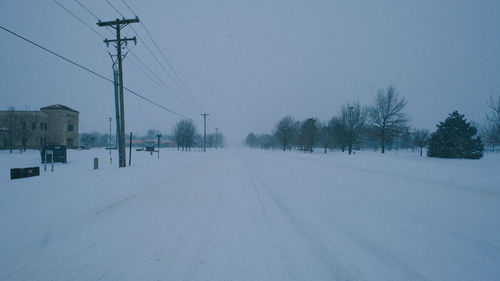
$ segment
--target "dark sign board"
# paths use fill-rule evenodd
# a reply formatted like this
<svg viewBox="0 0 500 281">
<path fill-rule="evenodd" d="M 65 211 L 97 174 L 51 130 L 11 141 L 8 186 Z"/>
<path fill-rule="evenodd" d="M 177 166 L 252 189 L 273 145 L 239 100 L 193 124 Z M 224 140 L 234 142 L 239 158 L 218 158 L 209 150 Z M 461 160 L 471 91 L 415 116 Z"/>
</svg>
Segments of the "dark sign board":
<svg viewBox="0 0 500 281">
<path fill-rule="evenodd" d="M 59 162 L 66 163 L 67 161 L 67 157 L 66 146 L 62 145 L 50 145 L 48 146 L 44 146 L 42 147 L 41 156 L 41 163 L 44 163 L 45 159 L 45 151 L 48 150 L 52 150 L 53 152 L 53 157 L 54 162 Z M 52 161 L 50 153 L 48 156 L 47 154 L 47 163 L 51 163 Z"/>
<path fill-rule="evenodd" d="M 38 176 L 40 175 L 40 171 L 39 167 L 29 167 L 27 168 L 12 168 L 11 171 L 11 179 L 16 179 L 30 177 L 34 176 Z"/>
</svg>

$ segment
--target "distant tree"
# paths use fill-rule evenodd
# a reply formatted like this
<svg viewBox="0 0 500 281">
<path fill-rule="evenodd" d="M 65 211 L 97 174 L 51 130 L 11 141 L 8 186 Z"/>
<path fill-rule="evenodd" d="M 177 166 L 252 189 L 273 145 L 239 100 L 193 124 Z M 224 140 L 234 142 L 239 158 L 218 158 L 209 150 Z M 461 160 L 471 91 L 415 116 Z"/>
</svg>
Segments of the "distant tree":
<svg viewBox="0 0 500 281">
<path fill-rule="evenodd" d="M 348 145 L 347 144 L 347 133 L 345 125 L 341 119 L 339 117 L 335 116 L 329 121 L 328 126 L 330 127 L 332 140 L 332 146 L 341 149 L 342 152 L 344 152 Z"/>
<path fill-rule="evenodd" d="M 86 147 L 97 147 L 98 133 L 94 132 L 92 133 L 83 133 L 79 134 L 79 143 Z"/>
<path fill-rule="evenodd" d="M 189 150 L 194 146 L 195 142 L 196 128 L 192 120 L 186 120 L 186 123 L 184 133 L 184 143 L 185 145 L 188 149 Z"/>
<path fill-rule="evenodd" d="M 144 137 L 144 140 L 155 140 L 157 139 L 157 135 L 162 135 L 162 134 L 159 130 L 153 129 L 149 129 L 146 133 Z"/>
<path fill-rule="evenodd" d="M 399 93 L 393 86 L 389 86 L 386 90 L 382 89 L 379 90 L 376 97 L 375 104 L 368 109 L 368 118 L 369 122 L 376 130 L 374 131 L 376 135 L 374 135 L 380 139 L 381 147 L 381 152 L 385 154 L 385 144 L 386 140 L 399 133 L 405 126 L 408 120 L 407 116 L 403 111 L 407 103 L 404 98 L 399 98 Z"/>
<path fill-rule="evenodd" d="M 420 150 L 420 156 L 422 156 L 423 147 L 424 147 L 428 144 L 429 138 L 429 131 L 426 129 L 415 129 L 412 134 L 413 136 L 413 141 L 414 145 L 418 147 Z"/>
<path fill-rule="evenodd" d="M 275 134 L 265 134 L 257 136 L 257 141 L 261 149 L 273 149 L 273 150 L 280 145 L 280 143 Z"/>
<path fill-rule="evenodd" d="M 399 133 L 395 134 L 387 139 L 386 144 L 386 152 L 387 150 L 396 149 L 396 150 L 403 149 L 407 149 L 414 148 L 412 131 L 411 132 L 409 127 L 405 126 L 401 126 L 400 129 Z M 376 141 L 379 142 L 379 140 Z"/>
<path fill-rule="evenodd" d="M 323 148 L 324 149 L 324 153 L 327 153 L 327 149 L 332 147 L 333 139 L 333 132 L 332 127 L 329 126 L 329 123 L 324 122 L 320 122 L 319 127 L 319 142 Z"/>
<path fill-rule="evenodd" d="M 477 129 L 465 120 L 464 115 L 460 115 L 456 110 L 447 117 L 445 121 L 438 124 L 436 132 L 432 133 L 427 153 L 428 157 L 455 158 L 459 158 L 478 159 L 482 157 L 484 148 L 481 138 L 477 134 Z"/>
<path fill-rule="evenodd" d="M 195 133 L 192 140 L 192 144 L 191 147 L 198 147 L 202 149 L 203 145 L 203 138 L 202 134 L 196 133 Z"/>
<path fill-rule="evenodd" d="M 352 154 L 353 145 L 361 142 L 362 133 L 365 126 L 366 120 L 366 110 L 362 109 L 358 101 L 352 104 L 348 103 L 342 106 L 340 117 L 340 121 L 343 127 L 342 129 L 348 150 L 348 155 Z"/>
<path fill-rule="evenodd" d="M 318 120 L 315 118 L 310 118 L 302 122 L 299 132 L 298 137 L 300 141 L 300 143 L 304 151 L 312 153 L 314 148 L 317 143 L 319 139 L 319 135 Z"/>
<path fill-rule="evenodd" d="M 26 151 L 26 147 L 30 138 L 31 138 L 36 127 L 36 123 L 38 122 L 38 118 L 36 114 L 36 112 L 30 111 L 28 107 L 26 107 L 25 110 L 20 112 L 20 115 L 21 127 L 18 133 L 22 148 L 23 151 Z M 35 127 L 32 126 L 33 123 L 35 123 Z"/>
<path fill-rule="evenodd" d="M 490 111 L 486 113 L 485 124 L 481 129 L 481 135 L 485 142 L 486 143 L 491 146 L 492 151 L 495 151 L 495 146 L 500 144 L 500 95 L 496 101 L 491 97 L 488 101 L 487 105 Z"/>
<path fill-rule="evenodd" d="M 210 134 L 209 132 L 206 136 L 206 147 L 215 147 L 215 134 Z"/>
<path fill-rule="evenodd" d="M 220 148 L 226 147 L 227 141 L 225 135 L 224 136 L 223 132 L 219 131 L 215 136 L 215 141 L 214 145 Z"/>
<path fill-rule="evenodd" d="M 110 135 L 106 133 L 107 134 L 99 134 L 99 137 L 97 143 L 99 147 L 109 147 L 110 145 Z"/>
<path fill-rule="evenodd" d="M 410 127 L 406 126 L 401 128 L 402 131 L 401 132 L 399 135 L 399 145 L 398 143 L 399 148 L 404 149 L 409 149 L 414 147 L 413 144 L 413 135 L 411 131 Z"/>
<path fill-rule="evenodd" d="M 297 133 L 298 128 L 296 127 L 296 123 L 294 119 L 290 116 L 286 116 L 281 119 L 276 125 L 275 132 L 274 134 L 281 144 L 283 151 L 284 151 L 291 148 L 291 145 Z"/>
<path fill-rule="evenodd" d="M 11 154 L 15 144 L 21 128 L 18 127 L 18 118 L 16 115 L 15 107 L 11 106 L 9 106 L 7 110 L 7 113 L 4 121 L 3 122 L 6 126 L 7 131 L 6 133 L 6 137 L 10 152 Z"/>
<path fill-rule="evenodd" d="M 250 147 L 253 148 L 257 146 L 257 138 L 255 134 L 253 133 L 249 133 L 246 138 L 245 140 L 245 144 Z"/>
<path fill-rule="evenodd" d="M 179 121 L 176 125 L 174 129 L 174 137 L 177 144 L 177 149 L 181 148 L 183 151 L 187 151 L 191 149 L 195 143 L 195 140 L 196 128 L 194 124 L 191 120 L 184 119 L 184 120 Z"/>
</svg>

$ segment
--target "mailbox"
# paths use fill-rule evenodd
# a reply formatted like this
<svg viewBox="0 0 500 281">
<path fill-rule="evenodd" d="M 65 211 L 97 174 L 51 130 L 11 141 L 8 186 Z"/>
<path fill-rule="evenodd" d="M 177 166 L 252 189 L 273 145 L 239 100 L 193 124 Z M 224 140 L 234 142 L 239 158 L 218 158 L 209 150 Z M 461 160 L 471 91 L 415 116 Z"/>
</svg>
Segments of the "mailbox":
<svg viewBox="0 0 500 281">
<path fill-rule="evenodd" d="M 145 147 L 146 145 L 146 151 L 150 152 L 154 151 L 155 146 L 154 142 L 146 142 Z"/>
</svg>

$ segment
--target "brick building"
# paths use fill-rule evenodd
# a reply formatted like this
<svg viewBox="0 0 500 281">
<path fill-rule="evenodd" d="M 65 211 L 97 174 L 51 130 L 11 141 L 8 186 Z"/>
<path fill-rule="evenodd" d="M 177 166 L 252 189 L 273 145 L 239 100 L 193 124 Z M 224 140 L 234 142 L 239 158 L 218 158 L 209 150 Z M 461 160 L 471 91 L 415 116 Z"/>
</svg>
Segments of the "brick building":
<svg viewBox="0 0 500 281">
<path fill-rule="evenodd" d="M 69 148 L 74 148 L 78 147 L 78 138 L 79 112 L 63 105 L 57 104 L 41 108 L 40 111 L 20 111 L 14 110 L 0 111 L 0 149 L 17 148 L 24 148 L 37 149 L 44 145 L 65 145 Z"/>
</svg>

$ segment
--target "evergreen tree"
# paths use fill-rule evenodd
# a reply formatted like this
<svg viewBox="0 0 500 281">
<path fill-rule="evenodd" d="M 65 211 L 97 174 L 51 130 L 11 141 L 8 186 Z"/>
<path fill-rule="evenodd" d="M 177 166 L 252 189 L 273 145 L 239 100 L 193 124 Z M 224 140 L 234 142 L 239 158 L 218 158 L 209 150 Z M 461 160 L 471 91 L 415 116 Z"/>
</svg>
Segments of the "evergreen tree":
<svg viewBox="0 0 500 281">
<path fill-rule="evenodd" d="M 460 115 L 457 111 L 455 111 L 449 115 L 444 122 L 440 122 L 437 126 L 436 132 L 432 133 L 427 154 L 430 157 L 453 158 L 459 158 L 478 159 L 482 157 L 484 148 L 483 144 L 479 136 L 477 136 L 477 129 L 465 120 L 464 115 Z"/>
</svg>

